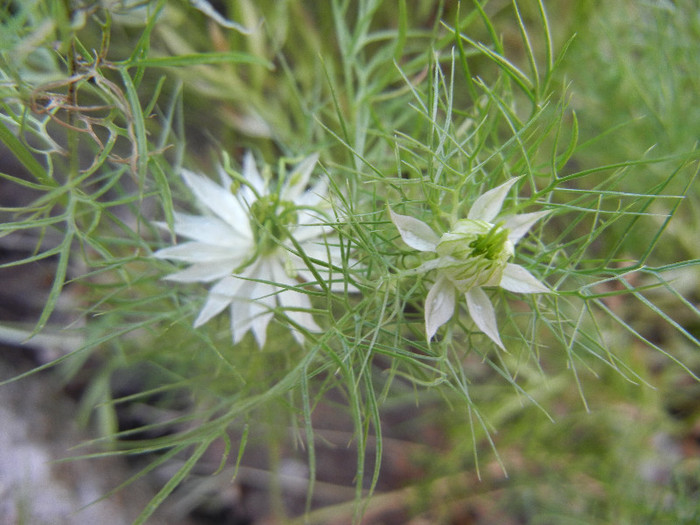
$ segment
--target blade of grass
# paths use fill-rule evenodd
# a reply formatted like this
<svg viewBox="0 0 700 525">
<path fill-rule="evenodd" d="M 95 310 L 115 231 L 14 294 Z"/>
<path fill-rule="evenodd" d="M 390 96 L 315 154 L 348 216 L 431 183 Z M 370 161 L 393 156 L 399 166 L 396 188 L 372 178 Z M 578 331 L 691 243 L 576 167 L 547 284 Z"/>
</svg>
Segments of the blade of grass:
<svg viewBox="0 0 700 525">
<path fill-rule="evenodd" d="M 155 511 L 185 478 L 196 464 L 212 443 L 219 435 L 207 438 L 198 445 L 188 459 L 183 465 L 168 481 L 163 487 L 149 503 L 134 521 L 134 525 L 141 525 L 145 523 Z"/>
</svg>

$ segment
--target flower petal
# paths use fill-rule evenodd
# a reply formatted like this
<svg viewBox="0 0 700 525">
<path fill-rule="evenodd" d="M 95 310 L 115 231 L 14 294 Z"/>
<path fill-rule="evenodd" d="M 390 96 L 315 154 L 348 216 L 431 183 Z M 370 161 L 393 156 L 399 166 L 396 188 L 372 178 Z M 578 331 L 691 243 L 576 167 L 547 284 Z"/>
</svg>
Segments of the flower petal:
<svg viewBox="0 0 700 525">
<path fill-rule="evenodd" d="M 251 237 L 249 221 L 247 213 L 230 190 L 219 185 L 207 177 L 195 173 L 188 170 L 182 170 L 182 175 L 184 180 L 195 196 L 200 202 L 234 229 L 241 235 L 247 237 Z"/>
<path fill-rule="evenodd" d="M 486 192 L 477 199 L 472 206 L 467 216 L 468 219 L 490 222 L 499 214 L 504 200 L 509 190 L 520 178 L 514 178 L 493 189 Z"/>
<path fill-rule="evenodd" d="M 341 251 L 340 240 L 336 237 L 327 237 L 326 242 L 318 241 L 308 241 L 301 244 L 303 251 L 309 258 L 328 262 L 328 264 L 343 267 L 344 253 L 347 249 L 347 244 Z M 348 257 L 348 266 L 351 266 L 357 262 Z"/>
<path fill-rule="evenodd" d="M 305 243 L 302 247 L 306 256 L 314 262 L 321 261 L 315 264 L 318 275 L 324 278 L 331 291 L 336 292 L 343 292 L 347 291 L 353 293 L 358 291 L 356 287 L 346 282 L 343 276 L 343 270 L 346 266 L 343 263 L 343 258 L 339 246 L 330 244 L 326 245 L 313 243 Z M 315 275 L 309 270 L 302 258 L 290 252 L 286 254 L 289 259 L 289 267 L 300 279 L 318 286 L 317 279 Z M 358 264 L 356 260 L 349 258 L 346 263 L 348 268 L 352 267 Z"/>
<path fill-rule="evenodd" d="M 435 269 L 447 268 L 454 265 L 457 260 L 451 257 L 447 256 L 428 260 L 417 267 L 412 269 L 405 270 L 401 273 L 406 276 L 427 273 Z"/>
<path fill-rule="evenodd" d="M 235 304 L 235 294 L 240 287 L 245 281 L 232 277 L 226 277 L 213 286 L 209 293 L 207 300 L 194 323 L 195 328 L 203 325 L 219 313 L 230 304 Z"/>
<path fill-rule="evenodd" d="M 256 283 L 257 285 L 254 290 L 252 300 L 249 306 L 249 311 L 251 318 L 251 329 L 260 349 L 264 347 L 266 340 L 267 327 L 274 315 L 274 310 L 276 303 L 276 288 L 272 285 L 265 283 Z"/>
<path fill-rule="evenodd" d="M 268 191 L 264 180 L 261 176 L 255 163 L 255 159 L 250 151 L 246 151 L 244 155 L 242 168 L 243 168 L 242 176 L 251 185 L 253 189 L 243 184 L 239 191 L 244 202 L 249 208 L 257 199 L 256 194 L 259 196 L 266 195 Z"/>
<path fill-rule="evenodd" d="M 274 313 L 276 287 L 270 284 L 253 280 L 254 279 L 272 279 L 267 259 L 261 259 L 242 273 L 240 281 L 242 283 L 235 293 L 236 297 L 231 306 L 231 327 L 232 337 L 235 344 L 241 341 L 247 331 L 251 329 L 260 349 L 265 345 L 267 326 Z"/>
<path fill-rule="evenodd" d="M 456 291 L 445 277 L 440 276 L 431 288 L 426 298 L 425 307 L 425 316 L 426 334 L 428 341 L 434 336 L 438 328 L 444 324 L 451 318 L 454 313 L 456 300 Z"/>
<path fill-rule="evenodd" d="M 327 198 L 328 184 L 325 178 L 321 178 L 310 189 L 306 191 L 300 196 L 295 201 L 297 205 L 302 206 L 317 207 Z"/>
<path fill-rule="evenodd" d="M 302 293 L 292 290 L 284 290 L 278 293 L 278 299 L 281 306 L 284 310 L 285 315 L 294 323 L 312 332 L 320 332 L 321 328 L 317 325 L 309 311 L 312 307 L 308 297 Z M 286 274 L 281 265 L 273 266 L 273 274 L 276 281 L 285 284 L 293 284 L 293 282 Z M 292 334 L 300 345 L 304 343 L 304 334 L 291 326 Z"/>
<path fill-rule="evenodd" d="M 537 221 L 550 213 L 550 209 L 543 211 L 517 215 L 506 218 L 505 221 L 504 227 L 508 229 L 509 231 L 508 239 L 515 245 L 530 229 Z"/>
<path fill-rule="evenodd" d="M 286 177 L 283 188 L 280 193 L 281 199 L 287 201 L 296 202 L 299 197 L 305 190 L 312 172 L 319 158 L 318 152 L 306 158 L 295 168 L 293 172 Z"/>
<path fill-rule="evenodd" d="M 204 306 L 200 312 L 193 325 L 196 328 L 206 323 L 222 311 L 233 302 L 233 298 L 221 295 L 216 295 L 210 294 Z"/>
<path fill-rule="evenodd" d="M 301 293 L 289 290 L 291 291 L 285 291 L 280 294 L 280 303 L 285 310 L 285 314 L 293 321 L 300 326 L 311 332 L 318 332 L 322 331 L 309 312 L 303 310 L 310 310 L 311 306 L 309 299 Z"/>
<path fill-rule="evenodd" d="M 301 219 L 299 225 L 294 229 L 293 236 L 300 244 L 316 238 L 321 238 L 325 235 L 333 234 L 333 228 L 326 225 L 319 225 L 316 219 L 313 225 L 301 223 Z"/>
<path fill-rule="evenodd" d="M 508 263 L 505 269 L 499 286 L 511 292 L 520 293 L 548 293 L 552 291 L 537 279 L 524 268 L 520 265 Z"/>
<path fill-rule="evenodd" d="M 235 246 L 239 244 L 242 238 L 238 230 L 234 230 L 230 225 L 217 217 L 209 216 L 197 216 L 179 213 L 174 213 L 174 230 L 177 234 L 187 238 L 208 244 L 227 246 Z M 247 236 L 243 239 L 248 239 L 252 236 Z"/>
<path fill-rule="evenodd" d="M 469 312 L 477 327 L 502 349 L 506 350 L 499 336 L 494 308 L 490 300 L 486 294 L 481 288 L 477 287 L 467 291 L 465 295 Z"/>
<path fill-rule="evenodd" d="M 160 259 L 165 259 L 176 260 L 191 263 L 206 263 L 211 262 L 243 259 L 248 250 L 246 249 L 234 252 L 230 247 L 207 244 L 193 241 L 169 247 L 164 248 L 154 252 L 153 256 Z"/>
<path fill-rule="evenodd" d="M 250 312 L 251 301 L 239 299 L 231 303 L 231 334 L 234 345 L 239 343 L 250 329 L 252 324 L 252 318 Z"/>
<path fill-rule="evenodd" d="M 202 263 L 198 263 L 184 270 L 165 276 L 165 280 L 188 283 L 189 282 L 208 282 L 226 277 L 232 273 L 237 263 L 230 260 L 224 261 L 219 261 Z"/>
<path fill-rule="evenodd" d="M 390 218 L 398 230 L 404 242 L 410 247 L 420 251 L 434 251 L 439 241 L 439 237 L 434 232 L 427 224 L 413 217 L 402 215 L 395 213 L 389 208 Z"/>
</svg>

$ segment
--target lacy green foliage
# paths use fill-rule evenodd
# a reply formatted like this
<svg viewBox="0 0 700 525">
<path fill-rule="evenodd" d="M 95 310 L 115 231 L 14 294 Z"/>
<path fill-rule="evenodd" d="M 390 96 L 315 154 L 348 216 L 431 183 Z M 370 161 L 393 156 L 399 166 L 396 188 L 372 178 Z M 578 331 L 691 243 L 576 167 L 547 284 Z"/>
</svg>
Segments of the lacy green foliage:
<svg viewBox="0 0 700 525">
<path fill-rule="evenodd" d="M 189 475 L 214 442 L 224 444 L 219 470 L 234 476 L 244 459 L 250 431 L 264 437 L 273 465 L 283 444 L 296 440 L 309 466 L 307 510 L 311 510 L 318 465 L 314 416 L 323 404 L 339 403 L 351 425 L 356 450 L 354 519 L 359 519 L 378 483 L 383 456 L 384 406 L 451 407 L 447 417 L 432 416 L 451 444 L 429 471 L 436 479 L 479 468 L 478 453 L 507 467 L 496 451 L 533 432 L 523 421 L 535 419 L 545 444 L 561 437 L 545 424 L 559 393 L 565 400 L 578 395 L 587 407 L 590 377 L 617 375 L 607 395 L 615 399 L 620 384 L 651 382 L 643 367 L 625 348 L 651 348 L 678 364 L 692 379 L 700 315 L 691 295 L 697 292 L 698 251 L 686 238 L 698 218 L 673 226 L 697 176 L 697 152 L 687 143 L 656 156 L 636 150 L 595 163 L 597 141 L 570 108 L 570 94 L 563 88 L 568 42 L 555 42 L 543 2 L 516 3 L 502 10 L 487 3 L 435 6 L 435 2 L 331 1 L 321 10 L 302 2 L 230 2 L 222 15 L 206 2 L 160 1 L 123 3 L 13 2 L 2 11 L 0 141 L 25 172 L 0 174 L 5 184 L 20 187 L 32 196 L 29 205 L 2 207 L 1 236 L 28 235 L 33 250 L 3 267 L 55 260 L 54 278 L 42 313 L 27 335 L 44 332 L 62 296 L 75 296 L 84 322 L 81 347 L 56 361 L 68 377 L 81 373 L 91 356 L 101 367 L 90 377 L 81 418 L 96 407 L 102 423 L 104 454 L 159 454 L 135 479 L 177 458 L 182 465 L 138 519 L 142 524 Z M 260 200 L 249 210 L 262 226 L 269 223 L 307 267 L 318 287 L 285 281 L 284 290 L 305 294 L 303 309 L 322 330 L 313 330 L 268 299 L 270 334 L 261 352 L 250 335 L 233 342 L 224 318 L 193 328 L 207 291 L 196 284 L 173 285 L 161 280 L 173 267 L 151 255 L 176 240 L 177 214 L 197 206 L 180 176 L 184 164 L 213 175 L 219 164 L 238 177 L 231 190 L 245 186 L 237 167 L 247 147 L 269 161 L 321 152 L 316 177 L 327 179 L 334 259 L 314 274 L 318 260 L 287 230 L 296 214 L 269 215 L 276 202 Z M 423 316 L 433 276 L 412 272 L 426 260 L 403 244 L 387 209 L 413 217 L 437 233 L 463 223 L 480 195 L 519 176 L 502 208 L 503 217 L 543 212 L 533 229 L 519 242 L 513 261 L 555 292 L 523 296 L 487 286 L 506 352 L 498 348 L 459 307 L 430 342 Z M 644 98 L 658 128 L 669 131 L 682 118 L 678 111 L 657 113 L 652 94 L 685 90 L 694 80 L 680 67 L 649 92 L 639 88 L 644 67 L 629 71 L 613 68 L 625 78 L 624 91 Z M 136 402 L 171 409 L 172 416 L 128 431 L 116 428 L 119 406 Z M 469 254 L 511 257 L 505 229 L 491 223 L 468 241 Z M 684 37 L 667 55 L 686 62 L 694 23 L 671 17 Z M 139 392 L 115 399 L 110 379 L 126 372 L 139 380 Z M 647 14 L 645 32 L 683 6 Z M 527 451 L 534 461 L 548 462 L 547 445 Z M 574 448 L 558 452 L 557 463 L 567 465 Z M 163 220 L 172 234 L 163 239 L 155 223 Z M 620 52 L 628 34 L 617 31 Z M 508 433 L 496 443 L 493 428 Z M 521 408 L 528 399 L 538 411 Z"/>
</svg>

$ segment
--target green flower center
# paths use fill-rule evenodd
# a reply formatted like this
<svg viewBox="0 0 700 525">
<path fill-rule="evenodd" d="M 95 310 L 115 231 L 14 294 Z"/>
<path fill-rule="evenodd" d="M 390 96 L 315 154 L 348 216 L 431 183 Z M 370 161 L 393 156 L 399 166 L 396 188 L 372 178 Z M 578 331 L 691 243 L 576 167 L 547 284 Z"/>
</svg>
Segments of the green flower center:
<svg viewBox="0 0 700 525">
<path fill-rule="evenodd" d="M 446 263 L 442 270 L 462 293 L 474 287 L 483 286 L 497 286 L 500 281 L 508 260 L 512 257 L 514 250 L 513 244 L 508 238 L 509 230 L 503 227 L 502 223 L 493 225 L 485 221 L 466 219 L 457 222 L 453 228 L 441 237 L 436 249 L 438 256 L 446 258 Z"/>
<path fill-rule="evenodd" d="M 290 234 L 289 229 L 297 224 L 297 212 L 294 203 L 280 200 L 278 194 L 263 196 L 252 204 L 250 210 L 250 223 L 257 249 L 258 255 L 267 255 L 274 251 Z"/>
<path fill-rule="evenodd" d="M 483 256 L 490 260 L 497 260 L 504 250 L 505 245 L 508 240 L 509 230 L 502 228 L 502 222 L 492 227 L 487 233 L 479 235 L 467 245 L 472 249 L 471 257 Z"/>
</svg>

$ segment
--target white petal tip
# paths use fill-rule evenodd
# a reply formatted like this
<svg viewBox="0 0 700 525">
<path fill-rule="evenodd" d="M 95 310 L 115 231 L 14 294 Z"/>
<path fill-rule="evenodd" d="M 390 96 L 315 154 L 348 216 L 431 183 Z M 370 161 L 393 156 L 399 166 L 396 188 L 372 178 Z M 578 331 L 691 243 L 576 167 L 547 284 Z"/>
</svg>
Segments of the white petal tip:
<svg viewBox="0 0 700 525">
<path fill-rule="evenodd" d="M 485 334 L 498 346 L 503 350 L 506 350 L 500 338 L 497 325 L 495 311 L 490 300 L 484 291 L 480 288 L 473 288 L 465 293 L 469 313 L 479 330 Z"/>
<path fill-rule="evenodd" d="M 427 224 L 420 220 L 410 216 L 401 215 L 388 208 L 391 220 L 399 232 L 404 242 L 410 247 L 420 251 L 434 251 L 440 239 L 438 236 Z"/>
<path fill-rule="evenodd" d="M 500 283 L 500 287 L 509 291 L 517 293 L 553 293 L 548 287 L 536 278 L 520 265 L 508 263 L 505 269 Z"/>
</svg>

